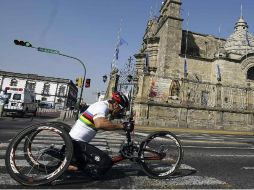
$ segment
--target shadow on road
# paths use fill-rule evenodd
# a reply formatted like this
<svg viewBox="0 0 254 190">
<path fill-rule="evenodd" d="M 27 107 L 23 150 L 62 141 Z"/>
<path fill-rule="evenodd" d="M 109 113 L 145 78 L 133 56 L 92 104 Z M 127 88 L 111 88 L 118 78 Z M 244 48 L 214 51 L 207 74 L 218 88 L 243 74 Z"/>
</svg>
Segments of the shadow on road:
<svg viewBox="0 0 254 190">
<path fill-rule="evenodd" d="M 117 181 L 122 180 L 126 181 L 126 178 L 133 177 L 139 178 L 140 177 L 146 177 L 149 181 L 149 177 L 137 166 L 137 168 L 123 168 L 125 167 L 115 168 L 113 167 L 108 173 L 99 180 L 95 180 L 88 176 L 86 173 L 82 172 L 75 172 L 70 173 L 66 172 L 62 177 L 57 180 L 56 180 L 51 184 L 57 187 L 64 185 L 74 185 L 83 184 L 81 185 L 89 184 L 90 187 L 99 183 Z M 197 171 L 194 169 L 180 169 L 176 172 L 169 178 L 167 180 L 171 179 L 178 178 L 194 174 Z M 155 179 L 158 180 L 166 180 L 164 179 Z"/>
</svg>

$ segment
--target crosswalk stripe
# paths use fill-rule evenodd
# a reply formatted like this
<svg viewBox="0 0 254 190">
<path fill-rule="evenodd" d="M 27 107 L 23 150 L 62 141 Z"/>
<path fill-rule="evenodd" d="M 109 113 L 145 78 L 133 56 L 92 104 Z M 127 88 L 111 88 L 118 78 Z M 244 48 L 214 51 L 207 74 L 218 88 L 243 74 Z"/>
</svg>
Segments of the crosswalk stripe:
<svg viewBox="0 0 254 190">
<path fill-rule="evenodd" d="M 254 155 L 236 155 L 238 154 L 231 155 L 227 154 L 229 155 L 211 155 L 209 156 L 216 157 L 254 157 Z"/>
<path fill-rule="evenodd" d="M 254 170 L 254 167 L 242 167 L 242 169 L 249 170 Z"/>
<path fill-rule="evenodd" d="M 193 148 L 208 149 L 229 149 L 244 150 L 254 150 L 254 147 L 233 147 L 227 146 L 229 147 L 211 146 L 196 146 L 186 145 L 182 145 L 183 148 Z"/>
</svg>

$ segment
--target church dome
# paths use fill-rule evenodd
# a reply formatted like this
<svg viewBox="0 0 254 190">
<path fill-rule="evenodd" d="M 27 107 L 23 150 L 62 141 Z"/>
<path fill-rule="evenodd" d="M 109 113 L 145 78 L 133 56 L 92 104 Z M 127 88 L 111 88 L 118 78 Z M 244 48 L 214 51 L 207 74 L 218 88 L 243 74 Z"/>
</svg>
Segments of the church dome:
<svg viewBox="0 0 254 190">
<path fill-rule="evenodd" d="M 244 20 L 242 16 L 241 16 L 239 20 L 235 25 L 234 29 L 234 33 L 230 35 L 230 36 L 227 40 L 224 46 L 224 48 L 226 51 L 226 52 L 230 58 L 234 58 L 239 59 L 243 56 L 249 53 L 253 53 L 254 51 L 254 39 L 253 35 L 248 32 L 248 25 Z"/>
</svg>

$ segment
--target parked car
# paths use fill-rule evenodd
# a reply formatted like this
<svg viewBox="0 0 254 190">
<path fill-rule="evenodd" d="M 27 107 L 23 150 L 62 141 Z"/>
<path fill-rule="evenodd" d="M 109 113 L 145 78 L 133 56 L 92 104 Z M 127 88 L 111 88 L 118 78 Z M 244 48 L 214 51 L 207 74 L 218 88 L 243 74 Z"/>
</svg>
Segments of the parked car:
<svg viewBox="0 0 254 190">
<path fill-rule="evenodd" d="M 4 106 L 4 112 L 7 114 L 13 114 L 17 113 L 22 115 L 22 116 L 26 114 L 27 113 L 34 113 L 32 114 L 36 115 L 38 105 L 35 100 L 35 96 L 32 92 L 25 88 L 21 88 L 7 87 L 6 90 L 9 98 L 5 105 Z"/>
<path fill-rule="evenodd" d="M 45 108 L 48 109 L 52 108 L 52 104 L 47 102 L 41 102 L 37 105 L 41 108 Z"/>
</svg>

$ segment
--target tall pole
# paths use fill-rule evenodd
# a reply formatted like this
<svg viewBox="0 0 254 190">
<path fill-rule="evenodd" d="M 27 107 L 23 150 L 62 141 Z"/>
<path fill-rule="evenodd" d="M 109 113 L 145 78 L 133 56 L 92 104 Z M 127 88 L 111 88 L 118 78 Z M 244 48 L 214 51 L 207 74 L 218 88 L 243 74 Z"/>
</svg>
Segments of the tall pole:
<svg viewBox="0 0 254 190">
<path fill-rule="evenodd" d="M 69 56 L 61 53 L 57 54 L 63 56 L 74 59 L 80 62 L 83 67 L 84 71 L 84 78 L 83 78 L 81 90 L 79 100 L 79 105 L 80 105 L 82 97 L 84 85 L 84 83 L 86 76 L 86 68 L 83 62 L 79 59 L 75 57 Z M 79 112 L 79 107 L 78 110 Z"/>
</svg>

